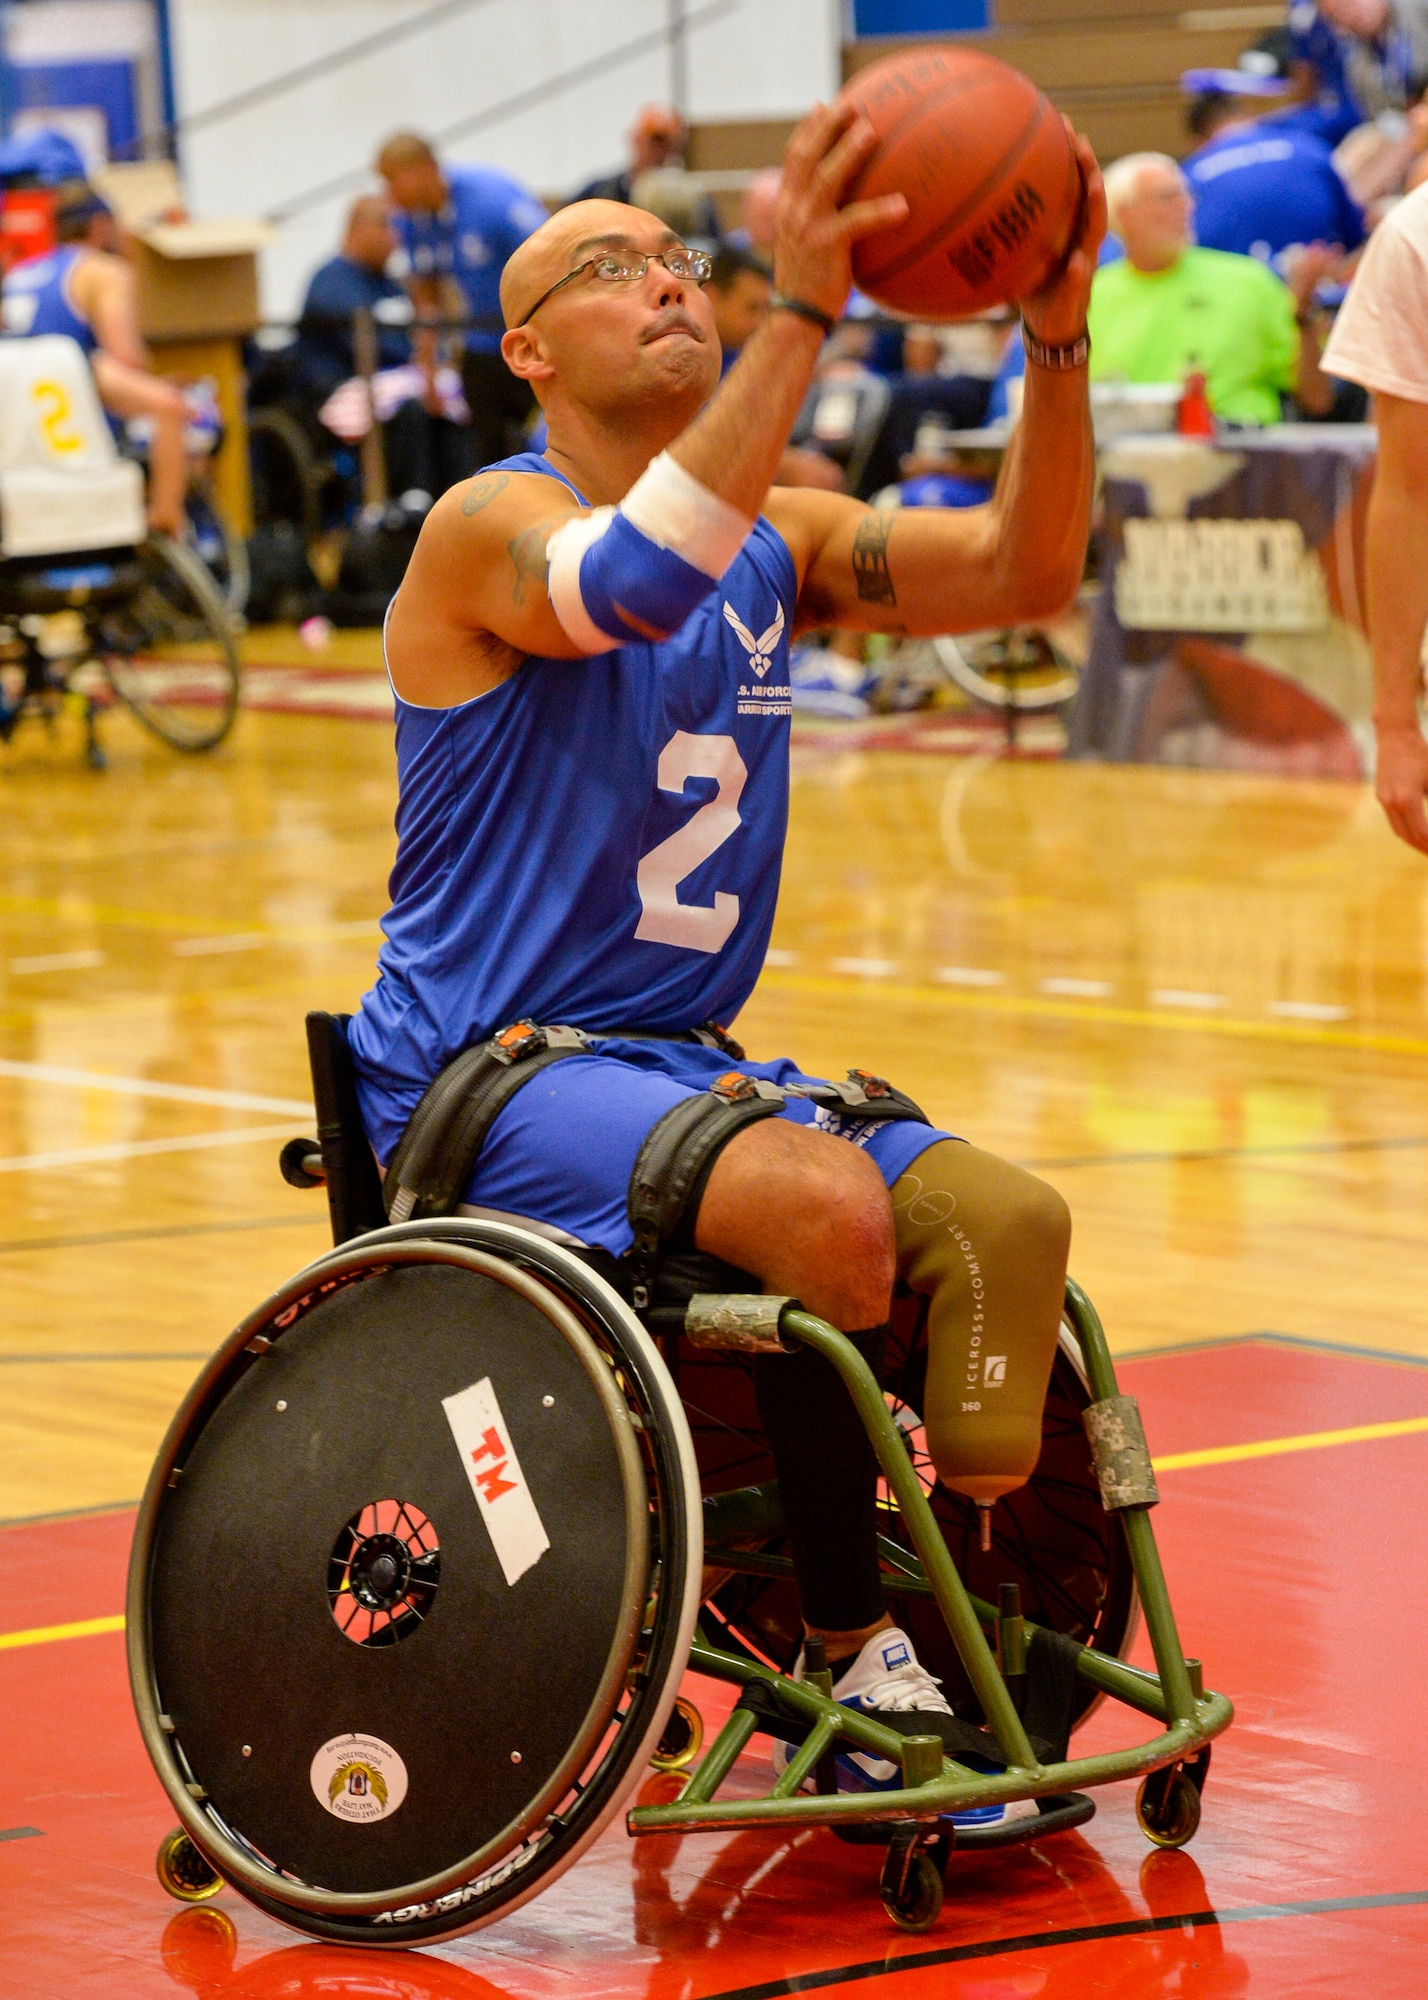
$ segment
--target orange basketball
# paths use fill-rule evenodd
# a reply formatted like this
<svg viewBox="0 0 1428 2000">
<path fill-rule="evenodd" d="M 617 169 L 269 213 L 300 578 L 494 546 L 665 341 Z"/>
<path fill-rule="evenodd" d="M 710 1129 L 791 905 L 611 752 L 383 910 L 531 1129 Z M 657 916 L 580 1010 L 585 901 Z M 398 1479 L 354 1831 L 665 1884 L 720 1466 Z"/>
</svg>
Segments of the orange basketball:
<svg viewBox="0 0 1428 2000">
<path fill-rule="evenodd" d="M 863 239 L 854 246 L 853 268 L 856 285 L 883 307 L 922 318 L 954 320 L 1031 292 L 1064 255 L 1077 221 L 1082 189 L 1072 146 L 1061 118 L 1040 91 L 1020 72 L 988 55 L 951 46 L 928 46 L 888 56 L 855 74 L 838 100 L 855 106 L 877 130 L 880 143 L 848 194 L 851 200 L 902 192 L 911 210 L 903 224 Z"/>
</svg>

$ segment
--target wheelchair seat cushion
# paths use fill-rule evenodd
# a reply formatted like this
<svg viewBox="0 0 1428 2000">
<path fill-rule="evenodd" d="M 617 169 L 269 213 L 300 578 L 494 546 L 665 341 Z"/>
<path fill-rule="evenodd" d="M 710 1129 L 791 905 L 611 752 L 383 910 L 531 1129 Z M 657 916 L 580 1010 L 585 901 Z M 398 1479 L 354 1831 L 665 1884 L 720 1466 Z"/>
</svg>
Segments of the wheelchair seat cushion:
<svg viewBox="0 0 1428 2000">
<path fill-rule="evenodd" d="M 627 1205 L 631 1174 L 649 1131 L 667 1112 L 732 1069 L 779 1086 L 817 1083 L 790 1061 L 733 1061 L 722 1051 L 693 1043 L 608 1038 L 587 1054 L 572 1055 L 536 1075 L 507 1103 L 489 1129 L 476 1169 L 461 1198 L 467 1204 L 534 1217 L 621 1258 L 633 1243 Z M 870 1154 L 890 1186 L 921 1152 L 947 1134 L 913 1120 L 874 1122 L 791 1097 L 779 1114 L 849 1139 Z M 358 1086 L 364 1123 L 380 1160 L 390 1160 L 420 1092 L 391 1090 L 386 1079 L 365 1070 L 358 1057 Z"/>
</svg>

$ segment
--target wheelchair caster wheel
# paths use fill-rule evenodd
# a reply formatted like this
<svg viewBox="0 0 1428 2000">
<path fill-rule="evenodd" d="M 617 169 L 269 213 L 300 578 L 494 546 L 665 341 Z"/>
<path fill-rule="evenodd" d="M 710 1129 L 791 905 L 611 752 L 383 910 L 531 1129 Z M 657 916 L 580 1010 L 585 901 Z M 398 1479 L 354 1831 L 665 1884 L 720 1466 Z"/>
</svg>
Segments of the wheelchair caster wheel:
<svg viewBox="0 0 1428 2000">
<path fill-rule="evenodd" d="M 155 1862 L 158 1879 L 169 1895 L 182 1902 L 192 1904 L 205 1901 L 216 1895 L 224 1886 L 223 1878 L 216 1872 L 182 1828 L 174 1828 L 160 1843 Z"/>
<path fill-rule="evenodd" d="M 909 1841 L 899 1828 L 890 1843 L 880 1882 L 880 1893 L 885 1911 L 899 1928 L 912 1933 L 927 1932 L 936 1921 L 944 1901 L 943 1874 L 930 1852 L 917 1844 L 916 1829 Z"/>
<path fill-rule="evenodd" d="M 1136 1811 L 1141 1830 L 1155 1846 L 1166 1849 L 1178 1849 L 1188 1844 L 1199 1826 L 1201 1815 L 1201 1797 L 1199 1788 L 1184 1768 L 1173 1766 L 1151 1773 L 1142 1783 L 1137 1794 Z"/>
<path fill-rule="evenodd" d="M 693 1703 L 680 1695 L 676 1701 L 658 1745 L 650 1760 L 651 1768 L 665 1773 L 685 1770 L 697 1757 L 704 1739 L 704 1726 L 701 1713 Z"/>
</svg>

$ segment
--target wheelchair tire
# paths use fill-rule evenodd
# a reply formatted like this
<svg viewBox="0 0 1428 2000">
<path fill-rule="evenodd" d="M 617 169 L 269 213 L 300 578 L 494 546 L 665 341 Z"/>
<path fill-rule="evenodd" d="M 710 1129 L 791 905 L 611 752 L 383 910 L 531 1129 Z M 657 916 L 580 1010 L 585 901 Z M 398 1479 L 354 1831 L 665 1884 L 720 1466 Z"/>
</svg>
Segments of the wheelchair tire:
<svg viewBox="0 0 1428 2000">
<path fill-rule="evenodd" d="M 210 571 L 191 549 L 156 535 L 138 553 L 143 580 L 125 602 L 104 608 L 93 623 L 93 646 L 113 690 L 141 724 L 173 748 L 187 752 L 209 751 L 223 740 L 234 722 L 239 700 L 239 661 L 232 616 Z"/>
<path fill-rule="evenodd" d="M 949 681 L 974 699 L 996 709 L 1030 713 L 1066 706 L 1076 695 L 1080 676 L 1070 656 L 1039 628 L 1025 627 L 934 638 L 930 646 Z"/>
<path fill-rule="evenodd" d="M 895 1414 L 909 1419 L 908 1447 L 922 1475 L 943 1534 L 969 1591 L 995 1604 L 1002 1582 L 1019 1584 L 1024 1616 L 1115 1657 L 1126 1657 L 1139 1625 L 1139 1604 L 1128 1549 L 1118 1520 L 1103 1509 L 1080 1414 L 1091 1399 L 1075 1337 L 1063 1323 L 1044 1407 L 1041 1454 L 1030 1481 L 998 1502 L 992 1517 L 992 1550 L 983 1554 L 976 1506 L 940 1484 L 918 1441 L 926 1368 L 925 1306 L 900 1299 L 882 1368 L 882 1383 Z M 697 1354 L 681 1345 L 678 1369 L 707 1491 L 724 1491 L 773 1479 L 774 1471 L 758 1423 L 748 1371 L 735 1356 Z M 802 1642 L 802 1624 L 792 1583 L 736 1573 L 719 1580 L 704 1617 L 721 1640 L 788 1671 Z M 884 1575 L 885 1593 L 894 1615 L 913 1640 L 921 1663 L 942 1679 L 952 1709 L 966 1720 L 980 1721 L 981 1713 L 956 1651 L 930 1596 L 899 1592 L 894 1576 Z M 1101 1698 L 1084 1683 L 1078 1691 L 1072 1726 L 1084 1722 Z M 889 1511 L 883 1531 L 890 1540 L 911 1549 L 900 1516 Z M 759 1544 L 765 1554 L 783 1553 L 781 1542 Z"/>
<path fill-rule="evenodd" d="M 701 1589 L 702 1543 L 697 1473 L 684 1413 L 656 1348 L 617 1293 L 568 1250 L 514 1227 L 458 1217 L 379 1230 L 340 1247 L 299 1274 L 237 1327 L 191 1390 L 158 1456 L 139 1515 L 129 1576 L 130 1680 L 146 1748 L 187 1833 L 225 1879 L 268 1914 L 315 1937 L 394 1949 L 451 1938 L 507 1914 L 559 1876 L 622 1809 L 664 1736 L 687 1659 Z"/>
</svg>

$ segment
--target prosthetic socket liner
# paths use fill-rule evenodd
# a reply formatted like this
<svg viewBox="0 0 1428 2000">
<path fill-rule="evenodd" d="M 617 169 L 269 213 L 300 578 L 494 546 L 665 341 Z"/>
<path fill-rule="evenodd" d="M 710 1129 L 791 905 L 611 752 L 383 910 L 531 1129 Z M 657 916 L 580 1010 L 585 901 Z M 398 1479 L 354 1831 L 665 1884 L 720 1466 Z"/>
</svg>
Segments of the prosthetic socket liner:
<svg viewBox="0 0 1428 2000">
<path fill-rule="evenodd" d="M 1159 1495 L 1136 1398 L 1120 1394 L 1088 1405 L 1082 1417 L 1089 1440 L 1103 1504 L 1107 1512 L 1157 1505 Z"/>
<path fill-rule="evenodd" d="M 647 635 L 624 625 L 621 609 L 660 632 L 675 632 L 734 562 L 754 523 L 699 482 L 665 452 L 657 456 L 617 508 L 604 507 L 565 523 L 548 541 L 548 595 L 563 630 L 584 653 L 593 656 Z"/>
</svg>

